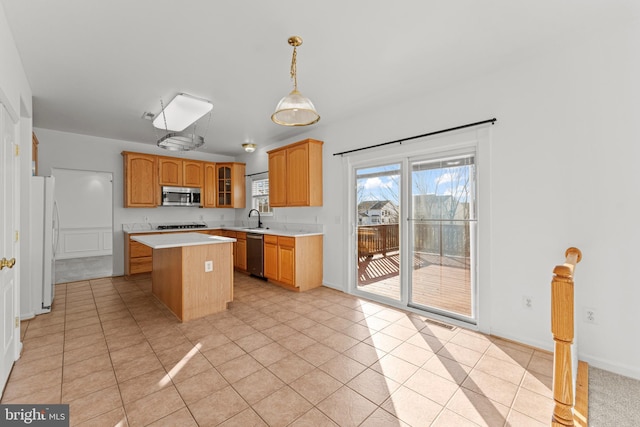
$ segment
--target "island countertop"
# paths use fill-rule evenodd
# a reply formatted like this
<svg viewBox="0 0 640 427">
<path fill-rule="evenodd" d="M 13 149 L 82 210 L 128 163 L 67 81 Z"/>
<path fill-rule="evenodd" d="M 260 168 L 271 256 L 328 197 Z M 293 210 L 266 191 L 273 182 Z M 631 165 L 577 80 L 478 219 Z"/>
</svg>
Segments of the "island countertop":
<svg viewBox="0 0 640 427">
<path fill-rule="evenodd" d="M 236 239 L 227 237 L 207 235 L 205 234 L 193 232 L 187 232 L 185 233 L 164 233 L 148 235 L 139 235 L 131 236 L 131 240 L 139 242 L 154 249 L 161 249 L 187 246 L 204 245 L 236 242 Z"/>
</svg>

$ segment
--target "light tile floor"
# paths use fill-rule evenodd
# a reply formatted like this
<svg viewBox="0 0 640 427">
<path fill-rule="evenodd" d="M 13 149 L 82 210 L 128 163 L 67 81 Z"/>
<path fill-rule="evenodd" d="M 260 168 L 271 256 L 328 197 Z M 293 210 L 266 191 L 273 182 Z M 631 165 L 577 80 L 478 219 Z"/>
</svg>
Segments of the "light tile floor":
<svg viewBox="0 0 640 427">
<path fill-rule="evenodd" d="M 385 426 L 548 426 L 553 406 L 551 395 L 552 354 L 459 328 L 452 331 L 425 321 L 423 317 L 325 288 L 297 294 L 236 272 L 234 301 L 228 311 L 182 324 L 151 295 L 151 279 L 147 276 L 129 280 L 122 277 L 58 284 L 53 312 L 22 323 L 23 357 L 14 366 L 1 403 L 69 403 L 71 425 L 94 426 Z"/>
</svg>

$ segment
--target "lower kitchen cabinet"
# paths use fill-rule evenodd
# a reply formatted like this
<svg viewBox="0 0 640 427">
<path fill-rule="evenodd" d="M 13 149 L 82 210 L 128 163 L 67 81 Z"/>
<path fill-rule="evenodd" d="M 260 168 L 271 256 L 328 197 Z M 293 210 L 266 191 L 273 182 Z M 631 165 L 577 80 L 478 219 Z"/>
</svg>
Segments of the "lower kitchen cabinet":
<svg viewBox="0 0 640 427">
<path fill-rule="evenodd" d="M 152 249 L 144 244 L 131 240 L 131 234 L 129 234 L 125 243 L 125 275 L 129 276 L 133 274 L 152 272 Z M 147 235 L 151 233 L 143 233 Z"/>
<path fill-rule="evenodd" d="M 239 270 L 246 271 L 247 269 L 246 237 L 246 232 L 235 231 L 227 230 L 222 230 L 221 235 L 224 237 L 234 238 L 237 240 L 233 244 L 233 249 L 234 267 Z"/>
<path fill-rule="evenodd" d="M 285 288 L 297 291 L 303 291 L 321 286 L 323 270 L 323 235 L 297 237 L 265 235 L 264 248 L 264 271 L 265 277 Z"/>
<path fill-rule="evenodd" d="M 268 279 L 274 280 L 278 280 L 278 236 L 272 235 L 265 235 L 264 238 L 263 257 L 264 267 L 263 275 Z"/>
</svg>

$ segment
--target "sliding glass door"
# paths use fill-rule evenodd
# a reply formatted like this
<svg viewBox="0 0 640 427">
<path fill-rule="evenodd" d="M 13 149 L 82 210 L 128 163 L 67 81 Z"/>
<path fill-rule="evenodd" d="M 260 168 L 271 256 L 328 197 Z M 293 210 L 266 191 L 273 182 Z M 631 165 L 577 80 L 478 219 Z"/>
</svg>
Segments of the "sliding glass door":
<svg viewBox="0 0 640 427">
<path fill-rule="evenodd" d="M 473 153 L 454 157 L 412 161 L 410 165 L 411 173 L 411 216 L 409 224 L 412 264 L 409 287 L 409 305 L 463 320 L 475 320 L 474 300 L 476 207 L 475 196 L 475 165 Z"/>
<path fill-rule="evenodd" d="M 356 188 L 355 195 L 357 266 L 356 292 L 380 301 L 430 312 L 475 324 L 477 318 L 475 277 L 476 237 L 476 174 L 474 149 L 470 148 L 466 151 L 444 151 L 423 157 L 402 156 L 393 162 L 375 165 L 364 163 L 359 167 L 354 167 Z"/>
<path fill-rule="evenodd" d="M 398 301 L 401 300 L 400 227 L 401 162 L 383 165 L 356 169 L 357 245 L 357 287 L 359 291 Z"/>
</svg>

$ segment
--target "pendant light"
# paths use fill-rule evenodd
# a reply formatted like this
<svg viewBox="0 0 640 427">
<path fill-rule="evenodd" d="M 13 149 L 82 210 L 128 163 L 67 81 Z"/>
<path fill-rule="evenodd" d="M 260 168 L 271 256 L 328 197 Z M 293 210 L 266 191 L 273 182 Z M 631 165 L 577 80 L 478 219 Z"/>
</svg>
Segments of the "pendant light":
<svg viewBox="0 0 640 427">
<path fill-rule="evenodd" d="M 296 67 L 297 47 L 302 44 L 302 38 L 297 36 L 293 36 L 288 39 L 289 45 L 293 46 L 293 52 L 290 73 L 294 83 L 294 88 L 288 95 L 281 99 L 276 108 L 276 111 L 272 114 L 271 118 L 274 123 L 285 126 L 307 126 L 318 122 L 321 118 L 316 111 L 314 106 L 310 100 L 302 95 L 297 89 L 297 72 Z"/>
</svg>

